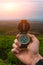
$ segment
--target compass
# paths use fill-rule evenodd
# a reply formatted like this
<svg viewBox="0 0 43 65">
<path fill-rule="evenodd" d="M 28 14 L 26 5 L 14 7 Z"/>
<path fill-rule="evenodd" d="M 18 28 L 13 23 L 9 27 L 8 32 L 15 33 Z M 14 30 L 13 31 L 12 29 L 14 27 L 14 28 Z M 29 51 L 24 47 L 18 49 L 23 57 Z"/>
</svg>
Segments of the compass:
<svg viewBox="0 0 43 65">
<path fill-rule="evenodd" d="M 21 44 L 25 44 L 25 45 L 29 43 L 30 42 L 30 38 L 25 34 L 21 34 L 18 39 L 20 43 L 21 41 Z"/>
<path fill-rule="evenodd" d="M 20 32 L 20 36 L 19 36 L 18 40 L 21 44 L 23 48 L 24 46 L 24 48 L 29 44 L 30 40 L 30 38 L 27 34 L 27 33 L 30 28 L 30 24 L 26 21 L 28 20 L 20 20 L 22 21 L 18 24 L 18 28 Z"/>
</svg>

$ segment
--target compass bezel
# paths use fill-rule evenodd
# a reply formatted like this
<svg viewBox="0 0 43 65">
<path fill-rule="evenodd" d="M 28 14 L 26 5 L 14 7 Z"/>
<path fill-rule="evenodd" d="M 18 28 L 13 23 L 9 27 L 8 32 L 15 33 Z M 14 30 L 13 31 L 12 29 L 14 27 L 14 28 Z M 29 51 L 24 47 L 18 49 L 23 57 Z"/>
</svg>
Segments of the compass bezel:
<svg viewBox="0 0 43 65">
<path fill-rule="evenodd" d="M 19 38 L 18 39 L 19 42 L 24 45 L 28 44 L 30 42 L 30 38 L 31 37 L 27 36 L 27 34 L 20 34 Z M 23 43 L 24 40 L 21 41 L 21 37 L 24 37 L 23 36 L 27 38 L 27 42 Z M 23 38 L 23 39 L 24 39 L 25 38 Z"/>
</svg>

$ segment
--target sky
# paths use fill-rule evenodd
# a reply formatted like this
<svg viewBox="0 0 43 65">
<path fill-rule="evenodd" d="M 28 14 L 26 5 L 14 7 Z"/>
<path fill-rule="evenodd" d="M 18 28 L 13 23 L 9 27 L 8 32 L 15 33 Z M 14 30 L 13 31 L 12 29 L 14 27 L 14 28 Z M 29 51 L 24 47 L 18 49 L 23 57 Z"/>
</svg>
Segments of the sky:
<svg viewBox="0 0 43 65">
<path fill-rule="evenodd" d="M 35 20 L 43 21 L 43 0 L 0 0 L 0 20 L 9 20 L 22 19 Z"/>
</svg>

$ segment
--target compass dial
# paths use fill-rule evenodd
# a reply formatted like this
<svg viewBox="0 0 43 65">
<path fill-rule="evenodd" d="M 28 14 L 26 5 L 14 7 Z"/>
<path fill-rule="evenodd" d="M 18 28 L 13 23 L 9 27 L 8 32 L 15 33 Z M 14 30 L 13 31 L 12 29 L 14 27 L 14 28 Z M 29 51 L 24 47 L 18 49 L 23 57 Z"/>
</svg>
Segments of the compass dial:
<svg viewBox="0 0 43 65">
<path fill-rule="evenodd" d="M 20 35 L 20 37 L 18 39 L 21 44 L 28 44 L 30 42 L 30 38 L 25 34 L 24 34 Z"/>
</svg>

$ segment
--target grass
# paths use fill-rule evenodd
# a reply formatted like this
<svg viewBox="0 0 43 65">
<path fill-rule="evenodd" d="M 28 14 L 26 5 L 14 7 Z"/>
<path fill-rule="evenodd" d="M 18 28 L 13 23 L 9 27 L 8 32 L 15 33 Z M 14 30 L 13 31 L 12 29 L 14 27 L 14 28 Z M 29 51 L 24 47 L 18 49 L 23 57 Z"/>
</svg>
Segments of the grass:
<svg viewBox="0 0 43 65">
<path fill-rule="evenodd" d="M 11 52 L 13 41 L 14 43 L 15 36 L 14 35 L 8 36 L 10 35 L 0 35 L 0 65 L 18 65 L 19 60 L 14 56 L 13 55 Z M 36 37 L 39 39 L 40 43 L 39 51 L 42 56 L 43 56 L 43 35 L 40 35 Z"/>
<path fill-rule="evenodd" d="M 0 65 L 18 65 L 16 64 L 20 61 L 11 53 L 12 45 L 14 42 L 15 36 L 14 35 L 8 36 L 10 35 L 0 35 Z"/>
<path fill-rule="evenodd" d="M 43 56 L 43 35 L 41 35 L 36 38 L 38 38 L 40 42 L 39 51 L 42 56 Z"/>
</svg>

